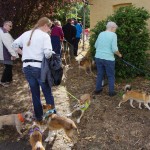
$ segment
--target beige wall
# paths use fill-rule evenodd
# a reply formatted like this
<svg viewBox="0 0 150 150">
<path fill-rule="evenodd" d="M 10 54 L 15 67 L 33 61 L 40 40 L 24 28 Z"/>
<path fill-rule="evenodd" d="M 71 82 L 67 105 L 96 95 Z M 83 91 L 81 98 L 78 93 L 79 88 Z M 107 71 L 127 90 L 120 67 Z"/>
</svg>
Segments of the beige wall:
<svg viewBox="0 0 150 150">
<path fill-rule="evenodd" d="M 90 5 L 90 27 L 91 29 L 95 26 L 98 21 L 102 20 L 107 18 L 107 16 L 112 15 L 114 11 L 114 6 L 119 4 L 120 6 L 120 4 L 131 3 L 136 6 L 139 7 L 143 7 L 150 12 L 150 0 L 89 0 L 91 4 L 92 4 L 94 5 Z M 148 21 L 148 27 L 150 30 L 150 18 Z"/>
</svg>

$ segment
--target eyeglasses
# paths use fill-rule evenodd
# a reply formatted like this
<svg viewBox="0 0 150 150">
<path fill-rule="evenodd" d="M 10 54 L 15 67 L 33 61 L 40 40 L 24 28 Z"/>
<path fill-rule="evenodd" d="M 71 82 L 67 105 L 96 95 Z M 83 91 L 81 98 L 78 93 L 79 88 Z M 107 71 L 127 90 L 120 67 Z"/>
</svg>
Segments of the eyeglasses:
<svg viewBox="0 0 150 150">
<path fill-rule="evenodd" d="M 6 24 L 11 28 L 12 28 L 12 25 Z"/>
</svg>

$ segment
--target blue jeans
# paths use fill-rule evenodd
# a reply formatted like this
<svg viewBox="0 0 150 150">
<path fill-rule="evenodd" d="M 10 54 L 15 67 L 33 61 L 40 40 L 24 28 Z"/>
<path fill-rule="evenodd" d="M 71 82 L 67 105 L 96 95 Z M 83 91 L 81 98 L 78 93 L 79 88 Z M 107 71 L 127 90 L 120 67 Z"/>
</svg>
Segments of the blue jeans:
<svg viewBox="0 0 150 150">
<path fill-rule="evenodd" d="M 97 74 L 96 87 L 96 91 L 102 90 L 102 82 L 104 75 L 105 71 L 106 71 L 107 79 L 108 77 L 109 89 L 109 93 L 113 93 L 114 92 L 115 76 L 115 61 L 111 61 L 97 58 L 95 58 L 97 69 Z"/>
<path fill-rule="evenodd" d="M 28 82 L 31 90 L 32 95 L 32 99 L 34 108 L 35 116 L 37 120 L 41 120 L 43 115 L 43 111 L 41 102 L 40 97 L 40 85 L 42 89 L 42 91 L 43 92 L 46 102 L 46 104 L 52 104 L 50 105 L 54 106 L 54 98 L 52 94 L 51 88 L 47 83 L 41 82 L 40 78 L 41 74 L 41 68 L 40 68 L 29 66 L 23 68 L 23 71 Z"/>
</svg>

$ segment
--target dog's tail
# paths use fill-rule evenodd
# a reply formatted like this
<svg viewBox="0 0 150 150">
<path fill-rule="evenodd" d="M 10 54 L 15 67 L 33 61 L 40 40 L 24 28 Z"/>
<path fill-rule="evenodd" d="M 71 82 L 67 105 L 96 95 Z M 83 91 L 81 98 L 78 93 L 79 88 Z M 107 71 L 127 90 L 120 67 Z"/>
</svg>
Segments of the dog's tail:
<svg viewBox="0 0 150 150">
<path fill-rule="evenodd" d="M 131 91 L 132 87 L 131 89 L 131 85 L 126 85 L 124 88 L 125 92 Z"/>
<path fill-rule="evenodd" d="M 45 150 L 45 149 L 40 141 L 37 141 L 36 145 L 35 146 L 35 150 Z"/>
</svg>

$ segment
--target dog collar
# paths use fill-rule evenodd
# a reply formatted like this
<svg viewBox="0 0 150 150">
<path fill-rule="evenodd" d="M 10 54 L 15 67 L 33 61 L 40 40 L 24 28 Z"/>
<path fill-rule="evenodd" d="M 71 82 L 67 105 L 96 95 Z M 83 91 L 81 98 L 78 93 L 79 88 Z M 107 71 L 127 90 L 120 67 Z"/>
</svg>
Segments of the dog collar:
<svg viewBox="0 0 150 150">
<path fill-rule="evenodd" d="M 43 119 L 46 119 L 49 115 L 54 113 L 55 112 L 55 108 L 53 109 L 51 109 L 46 112 L 43 116 Z"/>
<path fill-rule="evenodd" d="M 79 108 L 84 111 L 88 109 L 86 108 L 88 108 L 90 104 L 87 102 L 86 102 L 82 108 Z"/>
<path fill-rule="evenodd" d="M 25 121 L 22 115 L 23 114 L 18 114 L 18 119 L 22 122 L 24 122 Z"/>
<path fill-rule="evenodd" d="M 30 135 L 35 131 L 39 131 L 42 135 L 42 133 L 38 127 L 34 127 L 36 128 L 31 128 L 29 131 L 29 135 Z"/>
</svg>

